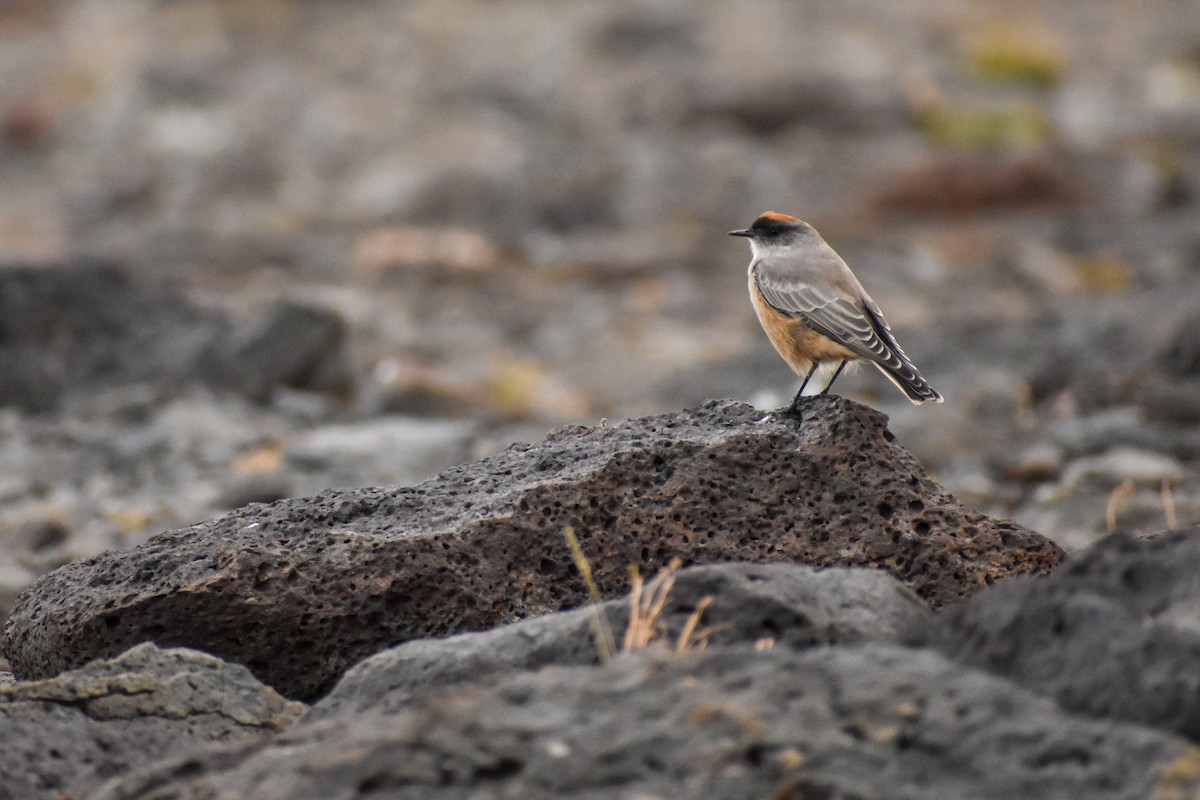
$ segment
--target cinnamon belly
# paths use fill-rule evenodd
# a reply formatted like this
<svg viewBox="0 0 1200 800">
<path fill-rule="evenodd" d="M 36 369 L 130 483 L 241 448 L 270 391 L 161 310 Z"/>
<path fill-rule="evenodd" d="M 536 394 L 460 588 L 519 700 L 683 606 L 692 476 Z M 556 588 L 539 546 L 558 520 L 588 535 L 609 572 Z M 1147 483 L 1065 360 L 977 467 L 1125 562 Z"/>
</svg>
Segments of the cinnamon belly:
<svg viewBox="0 0 1200 800">
<path fill-rule="evenodd" d="M 856 360 L 859 356 L 843 346 L 807 327 L 801 320 L 787 315 L 770 306 L 751 281 L 750 292 L 755 310 L 764 330 L 774 347 L 793 370 L 800 375 L 805 375 L 814 362 Z"/>
</svg>

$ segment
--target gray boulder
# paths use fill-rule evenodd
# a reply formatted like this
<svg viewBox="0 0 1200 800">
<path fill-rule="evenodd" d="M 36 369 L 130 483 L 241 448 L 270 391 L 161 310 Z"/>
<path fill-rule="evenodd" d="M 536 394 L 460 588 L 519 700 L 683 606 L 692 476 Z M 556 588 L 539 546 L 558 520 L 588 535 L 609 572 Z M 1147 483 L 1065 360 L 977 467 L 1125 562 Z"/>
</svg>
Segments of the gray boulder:
<svg viewBox="0 0 1200 800">
<path fill-rule="evenodd" d="M 104 780 L 132 768 L 202 744 L 214 742 L 244 743 L 285 728 L 305 710 L 303 705 L 286 700 L 252 678 L 248 670 L 201 653 L 181 649 L 163 650 L 145 643 L 112 660 L 95 662 L 45 681 L 0 683 L 0 797 L 4 800 L 51 800 L 84 796 Z"/>
<path fill-rule="evenodd" d="M 911 643 L 932 646 L 959 662 L 1001 675 L 1021 686 L 1055 699 L 1064 708 L 1089 715 L 1133 721 L 1172 731 L 1200 742 L 1200 567 L 1200 527 L 1143 541 L 1116 533 L 1089 549 L 1073 554 L 1063 568 L 1050 577 L 1012 582 L 941 613 L 931 625 L 921 625 L 906 637 Z"/>
<path fill-rule="evenodd" d="M 665 797 L 774 798 L 857 798 L 861 800 L 988 800 L 1086 798 L 1094 800 L 1192 796 L 1200 787 L 1188 741 L 1138 726 L 1077 718 L 999 679 L 957 665 L 934 653 L 874 643 L 806 651 L 725 649 L 679 655 L 648 651 L 598 667 L 554 667 L 510 677 L 491 687 L 432 693 L 397 713 L 335 716 L 294 726 L 269 745 L 258 749 L 212 748 L 143 768 L 99 791 L 95 800 L 198 800 L 203 797 L 291 800 L 515 797 L 528 799 Z"/>
<path fill-rule="evenodd" d="M 30 411 L 51 411 L 103 391 L 142 383 L 168 392 L 190 383 L 219 388 L 263 401 L 279 386 L 333 392 L 344 389 L 350 380 L 345 363 L 346 323 L 336 312 L 283 299 L 261 309 L 255 318 L 241 323 L 220 309 L 202 306 L 166 286 L 135 280 L 115 265 L 81 259 L 64 265 L 0 268 L 0 400 L 0 406 L 13 405 Z"/>
<path fill-rule="evenodd" d="M 712 601 L 703 614 L 699 628 L 712 628 L 704 642 L 711 646 L 765 646 L 800 649 L 823 645 L 895 638 L 903 630 L 929 618 L 929 608 L 897 580 L 882 572 L 862 569 L 817 569 L 787 564 L 752 564 L 734 563 L 688 567 L 677 573 L 661 618 L 662 628 L 655 641 L 674 647 L 705 596 Z M 619 649 L 631 616 L 628 598 L 604 603 L 597 607 L 564 611 L 478 633 L 410 641 L 377 654 L 354 666 L 309 713 L 307 720 L 366 711 L 401 710 L 420 692 L 461 683 L 486 684 L 515 672 L 548 666 L 599 663 L 592 625 L 595 614 L 602 613 Z"/>
</svg>

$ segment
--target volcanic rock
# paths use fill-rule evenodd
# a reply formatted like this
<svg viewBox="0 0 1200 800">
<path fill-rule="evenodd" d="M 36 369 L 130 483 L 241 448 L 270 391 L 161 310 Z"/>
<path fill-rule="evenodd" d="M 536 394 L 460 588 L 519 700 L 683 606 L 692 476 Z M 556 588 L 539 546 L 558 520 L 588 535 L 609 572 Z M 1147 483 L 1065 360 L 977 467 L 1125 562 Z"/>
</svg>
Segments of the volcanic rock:
<svg viewBox="0 0 1200 800">
<path fill-rule="evenodd" d="M 713 401 L 687 411 L 599 426 L 563 429 L 535 445 L 521 444 L 411 488 L 332 491 L 310 498 L 249 506 L 224 517 L 158 536 L 137 548 L 67 565 L 41 579 L 19 598 L 6 627 L 3 648 L 19 678 L 46 677 L 145 640 L 203 650 L 246 665 L 261 679 L 291 698 L 311 698 L 327 690 L 346 668 L 372 653 L 403 641 L 485 628 L 582 603 L 587 595 L 562 534 L 568 525 L 577 532 L 601 591 L 608 598 L 625 593 L 631 563 L 649 574 L 677 557 L 684 562 L 781 561 L 821 566 L 869 566 L 888 570 L 934 605 L 952 602 L 1013 574 L 1049 571 L 1061 560 L 1061 549 L 1033 532 L 965 508 L 935 483 L 887 429 L 884 415 L 836 396 L 807 400 L 798 416 L 767 416 L 745 404 Z"/>
<path fill-rule="evenodd" d="M 1200 629 L 1200 528 L 1195 528 L 1141 541 L 1120 533 L 1072 556 L 1055 575 L 1035 580 L 1014 581 L 941 613 L 933 624 L 913 631 L 908 638 L 913 643 L 930 645 L 962 663 L 1003 675 L 1019 685 L 1055 699 L 1064 709 L 1096 716 L 1143 723 L 1200 741 Z"/>
<path fill-rule="evenodd" d="M 394 714 L 355 713 L 295 725 L 267 747 L 209 749 L 149 766 L 107 787 L 95 800 L 229 797 L 262 800 L 326 800 L 333 797 L 442 798 L 489 797 L 556 798 L 707 797 L 730 798 L 853 798 L 1022 799 L 1186 797 L 1200 789 L 1195 750 L 1186 740 L 1139 726 L 1077 718 L 1002 680 L 956 665 L 934 653 L 875 643 L 796 652 L 723 649 L 678 655 L 652 651 L 621 658 L 603 667 L 558 667 L 510 676 L 492 688 L 436 692 Z"/>
<path fill-rule="evenodd" d="M 816 646 L 895 638 L 902 631 L 928 619 L 930 609 L 896 579 L 878 570 L 832 568 L 823 570 L 787 564 L 726 563 L 688 567 L 674 575 L 653 641 L 672 646 L 718 646 L 775 647 L 801 650 Z M 421 691 L 463 683 L 486 684 L 515 672 L 552 665 L 591 664 L 600 662 L 593 626 L 599 613 L 611 632 L 617 646 L 621 647 L 631 616 L 630 600 L 626 598 L 584 608 L 551 614 L 486 631 L 443 638 L 410 641 L 377 654 L 354 666 L 308 714 L 309 720 L 361 711 L 401 710 Z M 693 628 L 694 638 L 683 636 L 694 613 L 707 598 L 711 602 Z"/>
<path fill-rule="evenodd" d="M 163 650 L 145 643 L 110 661 L 97 661 L 49 680 L 0 684 L 0 798 L 31 800 L 82 797 L 112 775 L 203 743 L 253 741 L 287 726 L 305 710 L 301 703 L 290 703 L 252 678 L 248 670 L 201 653 L 181 649 Z"/>
</svg>

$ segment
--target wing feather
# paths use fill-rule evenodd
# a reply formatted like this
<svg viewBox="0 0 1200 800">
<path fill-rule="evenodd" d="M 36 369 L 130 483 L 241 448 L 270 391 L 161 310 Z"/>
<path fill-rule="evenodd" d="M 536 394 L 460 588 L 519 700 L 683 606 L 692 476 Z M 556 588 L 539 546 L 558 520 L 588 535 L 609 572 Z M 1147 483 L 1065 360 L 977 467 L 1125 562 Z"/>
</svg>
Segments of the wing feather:
<svg viewBox="0 0 1200 800">
<path fill-rule="evenodd" d="M 754 267 L 757 283 L 765 301 L 778 311 L 801 320 L 809 327 L 865 359 L 874 363 L 915 402 L 941 399 L 940 395 L 928 385 L 896 341 L 878 306 L 864 293 L 853 299 L 831 287 L 826 288 L 775 274 L 770 269 L 761 269 L 761 264 Z"/>
<path fill-rule="evenodd" d="M 829 289 L 806 284 L 772 281 L 770 275 L 761 270 L 757 274 L 759 288 L 766 302 L 783 313 L 802 320 L 806 325 L 865 359 L 890 365 L 894 361 L 898 362 L 893 349 L 876 328 L 871 318 L 853 301 Z"/>
</svg>

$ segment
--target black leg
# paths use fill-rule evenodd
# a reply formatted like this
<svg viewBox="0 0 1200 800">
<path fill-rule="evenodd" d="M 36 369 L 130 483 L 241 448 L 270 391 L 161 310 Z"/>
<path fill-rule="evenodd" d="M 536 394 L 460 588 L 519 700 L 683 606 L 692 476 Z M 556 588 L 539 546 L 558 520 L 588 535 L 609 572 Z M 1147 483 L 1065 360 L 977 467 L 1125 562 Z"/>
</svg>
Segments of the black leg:
<svg viewBox="0 0 1200 800">
<path fill-rule="evenodd" d="M 803 392 L 818 366 L 818 362 L 814 361 L 806 375 L 796 396 L 798 398 Z"/>
<path fill-rule="evenodd" d="M 821 393 L 823 395 L 828 393 L 831 387 L 842 371 L 847 364 L 847 360 L 843 359 L 835 372 Z"/>
<path fill-rule="evenodd" d="M 791 413 L 795 412 L 799 404 L 804 391 L 808 383 L 818 367 L 818 362 L 814 361 L 811 366 L 804 379 L 792 402 L 788 407 L 786 413 Z"/>
</svg>

